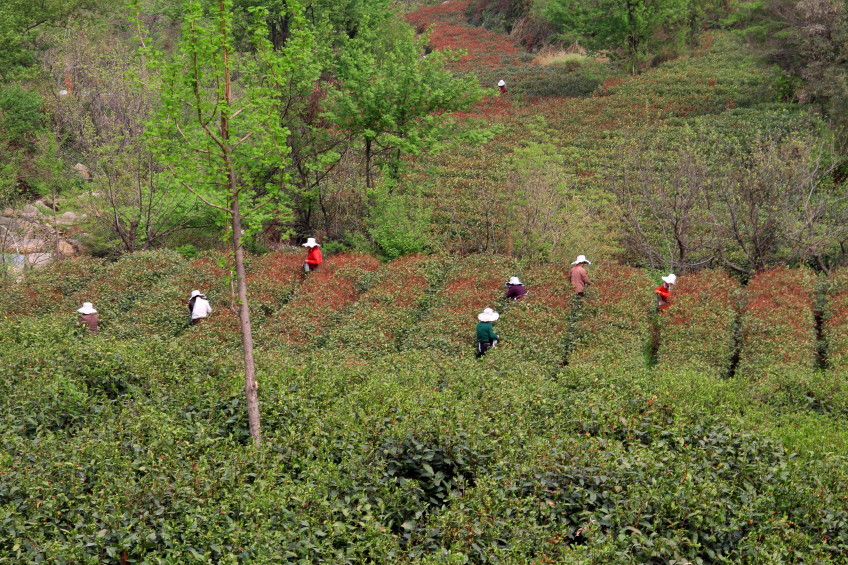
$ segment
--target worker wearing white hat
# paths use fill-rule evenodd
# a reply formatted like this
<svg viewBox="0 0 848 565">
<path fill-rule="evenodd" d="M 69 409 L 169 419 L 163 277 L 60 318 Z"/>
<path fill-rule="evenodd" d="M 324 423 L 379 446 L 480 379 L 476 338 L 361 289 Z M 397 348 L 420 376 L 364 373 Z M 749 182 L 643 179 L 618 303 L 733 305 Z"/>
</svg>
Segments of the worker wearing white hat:
<svg viewBox="0 0 848 565">
<path fill-rule="evenodd" d="M 585 265 L 591 265 L 591 262 L 583 255 L 578 255 L 577 259 L 571 263 L 572 267 L 570 271 L 570 278 L 574 291 L 578 297 L 584 297 L 585 287 L 591 285 Z"/>
<path fill-rule="evenodd" d="M 504 285 L 508 288 L 503 298 L 515 300 L 520 300 L 527 294 L 527 290 L 517 276 L 512 276 Z"/>
<path fill-rule="evenodd" d="M 476 357 L 480 358 L 490 349 L 497 345 L 499 338 L 494 332 L 492 324 L 499 319 L 499 314 L 490 308 L 486 308 L 482 313 L 478 314 L 478 323 L 476 327 L 477 339 L 477 348 Z"/>
<path fill-rule="evenodd" d="M 320 246 L 315 239 L 310 237 L 302 246 L 310 248 L 303 266 L 305 271 L 314 271 L 318 269 L 323 262 L 322 252 L 321 254 Z"/>
<path fill-rule="evenodd" d="M 658 296 L 658 306 L 660 310 L 664 310 L 670 305 L 671 291 L 671 287 L 676 284 L 676 275 L 672 273 L 662 277 L 663 284 L 656 288 L 655 291 Z"/>
<path fill-rule="evenodd" d="M 80 315 L 77 321 L 79 325 L 87 326 L 90 334 L 97 334 L 99 330 L 98 326 L 99 320 L 97 310 L 93 308 L 93 304 L 90 302 L 84 302 L 82 306 L 77 311 Z"/>
<path fill-rule="evenodd" d="M 499 89 L 500 94 L 505 94 L 507 91 L 506 82 L 502 79 L 498 81 L 497 85 Z"/>
<path fill-rule="evenodd" d="M 210 304 L 205 294 L 203 294 L 198 290 L 192 290 L 188 304 L 190 316 L 190 325 L 195 325 L 210 315 L 212 311 Z"/>
</svg>

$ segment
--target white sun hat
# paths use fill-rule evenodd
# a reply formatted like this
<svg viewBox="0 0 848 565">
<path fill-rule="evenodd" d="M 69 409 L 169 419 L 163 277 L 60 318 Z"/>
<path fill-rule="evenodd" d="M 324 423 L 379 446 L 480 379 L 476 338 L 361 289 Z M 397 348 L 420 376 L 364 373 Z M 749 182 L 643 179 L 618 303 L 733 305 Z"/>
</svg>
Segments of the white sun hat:
<svg viewBox="0 0 848 565">
<path fill-rule="evenodd" d="M 501 87 L 506 85 L 505 81 L 501 79 L 501 80 L 498 81 L 497 86 L 499 86 Z"/>
<path fill-rule="evenodd" d="M 574 265 L 582 263 L 593 264 L 588 260 L 585 255 L 578 255 L 577 259 L 573 262 L 570 264 Z"/>
<path fill-rule="evenodd" d="M 523 284 L 518 277 L 514 276 L 512 276 L 509 280 L 507 284 L 510 285 L 523 285 Z"/>
<path fill-rule="evenodd" d="M 90 302 L 84 302 L 81 308 L 80 308 L 76 311 L 82 314 L 92 314 L 98 312 L 93 308 L 93 304 Z"/>
<path fill-rule="evenodd" d="M 493 322 L 499 319 L 499 313 L 495 312 L 490 308 L 486 308 L 482 313 L 478 314 L 478 320 L 482 322 Z"/>
<path fill-rule="evenodd" d="M 321 247 L 319 246 L 321 245 L 316 242 L 315 238 L 308 238 L 306 243 L 302 244 L 302 246 L 307 247 Z"/>
<path fill-rule="evenodd" d="M 672 273 L 667 276 L 662 277 L 662 280 L 666 283 L 671 285 L 676 284 L 676 275 Z"/>
<path fill-rule="evenodd" d="M 200 294 L 202 293 L 198 290 L 192 290 L 190 298 L 191 296 L 191 298 L 202 295 Z"/>
</svg>

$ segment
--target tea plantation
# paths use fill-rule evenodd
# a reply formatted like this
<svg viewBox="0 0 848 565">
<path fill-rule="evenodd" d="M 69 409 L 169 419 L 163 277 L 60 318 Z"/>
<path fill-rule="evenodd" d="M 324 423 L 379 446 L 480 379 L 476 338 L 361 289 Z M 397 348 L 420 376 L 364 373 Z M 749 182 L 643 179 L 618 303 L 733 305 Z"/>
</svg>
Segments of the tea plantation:
<svg viewBox="0 0 848 565">
<path fill-rule="evenodd" d="M 189 262 L 171 251 L 130 254 L 109 265 L 90 258 L 65 261 L 2 288 L 3 331 L 0 335 L 0 563 L 680 563 L 843 563 L 848 561 L 848 393 L 845 383 L 845 271 L 826 279 L 804 271 L 777 269 L 759 274 L 744 287 L 720 272 L 707 272 L 681 277 L 672 307 L 657 317 L 652 308 L 658 274 L 611 264 L 590 267 L 594 284 L 582 303 L 573 303 L 564 266 L 537 265 L 527 268 L 499 256 L 411 256 L 385 264 L 363 255 L 331 255 L 325 269 L 305 276 L 298 269 L 301 253 L 274 253 L 250 259 L 264 447 L 257 450 L 248 439 L 236 319 L 229 309 L 229 284 L 212 254 Z M 475 314 L 488 305 L 503 313 L 496 326 L 504 342 L 478 362 L 472 350 Z M 205 291 L 215 312 L 206 323 L 187 328 L 184 302 L 193 287 Z M 102 319 L 100 336 L 87 336 L 73 325 L 81 301 L 92 300 Z M 531 291 L 522 303 L 502 302 L 503 281 L 517 273 Z"/>
</svg>

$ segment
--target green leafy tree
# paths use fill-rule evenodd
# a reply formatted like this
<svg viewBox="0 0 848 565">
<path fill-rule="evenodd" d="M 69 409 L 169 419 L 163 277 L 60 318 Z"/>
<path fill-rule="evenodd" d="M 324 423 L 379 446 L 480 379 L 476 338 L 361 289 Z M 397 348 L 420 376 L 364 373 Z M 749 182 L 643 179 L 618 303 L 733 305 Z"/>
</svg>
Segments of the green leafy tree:
<svg viewBox="0 0 848 565">
<path fill-rule="evenodd" d="M 251 327 L 244 259 L 244 244 L 271 214 L 279 214 L 288 208 L 278 197 L 287 180 L 284 170 L 288 152 L 286 141 L 289 134 L 279 120 L 286 78 L 298 62 L 298 53 L 308 39 L 296 29 L 292 48 L 284 54 L 274 50 L 262 26 L 256 26 L 251 40 L 255 48 L 249 57 L 237 57 L 233 47 L 233 0 L 186 0 L 183 5 L 182 39 L 172 60 L 165 64 L 161 98 L 162 112 L 151 125 L 150 133 L 157 155 L 177 184 L 218 212 L 232 245 L 236 273 L 238 310 L 242 340 L 248 417 L 251 435 L 257 445 L 261 443 L 261 433 Z M 260 8 L 252 11 L 257 20 L 264 21 L 266 11 Z M 297 3 L 289 2 L 290 10 L 297 11 Z M 243 81 L 234 81 L 234 76 L 244 77 Z"/>
<path fill-rule="evenodd" d="M 581 41 L 591 48 L 621 51 L 629 62 L 633 73 L 637 72 L 639 63 L 644 57 L 649 47 L 661 37 L 664 44 L 676 41 L 688 30 L 687 25 L 695 7 L 692 0 L 595 0 L 588 2 L 581 0 L 551 0 L 544 9 L 544 14 L 568 39 Z"/>
<path fill-rule="evenodd" d="M 402 156 L 437 148 L 443 140 L 453 133 L 453 121 L 449 113 L 469 109 L 481 96 L 480 87 L 472 77 L 455 77 L 443 64 L 458 55 L 450 52 L 435 52 L 425 56 L 426 37 L 416 38 L 413 30 L 405 24 L 389 22 L 378 26 L 363 26 L 355 38 L 346 41 L 339 54 L 338 85 L 329 95 L 327 117 L 364 144 L 366 186 L 374 187 L 373 164 L 381 158 L 390 176 L 397 176 Z"/>
</svg>

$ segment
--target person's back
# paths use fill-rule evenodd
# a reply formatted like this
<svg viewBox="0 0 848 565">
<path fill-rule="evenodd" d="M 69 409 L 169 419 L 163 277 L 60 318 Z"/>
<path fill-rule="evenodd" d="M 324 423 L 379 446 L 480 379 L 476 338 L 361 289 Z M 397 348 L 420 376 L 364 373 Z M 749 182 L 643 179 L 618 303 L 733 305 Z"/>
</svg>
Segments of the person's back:
<svg viewBox="0 0 848 565">
<path fill-rule="evenodd" d="M 478 315 L 478 322 L 476 328 L 477 347 L 476 356 L 478 358 L 482 357 L 486 352 L 497 344 L 499 337 L 493 330 L 493 323 L 499 318 L 499 314 L 490 308 L 486 308 L 482 313 Z"/>
<path fill-rule="evenodd" d="M 482 343 L 485 342 L 492 342 L 498 339 L 497 333 L 495 334 L 492 323 L 480 321 L 476 326 L 477 341 Z"/>
<path fill-rule="evenodd" d="M 505 285 L 507 288 L 504 298 L 508 299 L 519 300 L 523 298 L 527 293 L 527 291 L 523 284 L 517 276 L 512 276 L 509 281 Z"/>
<path fill-rule="evenodd" d="M 589 283 L 588 274 L 586 268 L 581 264 L 577 264 L 572 267 L 570 271 L 570 278 L 575 293 L 580 294 L 585 293 L 585 288 Z"/>
<path fill-rule="evenodd" d="M 195 300 L 192 311 L 192 323 L 195 324 L 210 315 L 212 311 L 211 306 L 205 295 L 200 295 L 194 298 Z"/>
<path fill-rule="evenodd" d="M 80 314 L 77 321 L 78 324 L 87 327 L 90 334 L 97 334 L 99 331 L 99 319 L 97 311 L 93 307 L 92 303 L 86 301 L 81 308 L 76 311 Z"/>
<path fill-rule="evenodd" d="M 527 293 L 527 289 L 521 284 L 517 284 L 515 285 L 510 285 L 504 297 L 508 299 L 519 300 L 523 298 Z"/>
</svg>

